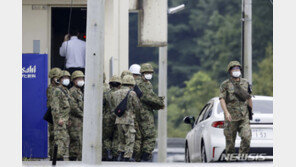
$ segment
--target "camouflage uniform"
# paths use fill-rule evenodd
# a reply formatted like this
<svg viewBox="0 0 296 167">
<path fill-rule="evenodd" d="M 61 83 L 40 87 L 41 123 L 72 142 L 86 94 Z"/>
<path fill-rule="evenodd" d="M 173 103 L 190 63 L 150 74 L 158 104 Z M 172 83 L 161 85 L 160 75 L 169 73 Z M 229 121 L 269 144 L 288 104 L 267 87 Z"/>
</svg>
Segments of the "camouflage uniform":
<svg viewBox="0 0 296 167">
<path fill-rule="evenodd" d="M 48 124 L 48 133 L 49 153 L 50 159 L 52 159 L 54 144 L 54 128 L 53 124 L 49 123 Z M 46 92 L 47 96 L 47 108 L 48 108 L 52 107 L 50 106 L 52 101 L 53 91 L 58 86 L 52 83 L 49 85 Z M 52 68 L 49 73 L 49 78 L 51 79 L 51 83 L 53 79 L 53 78 L 58 77 L 59 77 L 61 70 L 60 68 Z"/>
<path fill-rule="evenodd" d="M 70 94 L 73 100 L 70 102 L 71 108 L 70 116 L 69 120 L 70 124 L 69 129 L 68 127 L 70 137 L 69 152 L 69 159 L 72 160 L 76 160 L 76 157 L 80 162 L 82 159 L 82 155 L 83 125 L 83 115 L 84 99 L 84 95 L 81 89 L 81 88 L 78 87 L 74 85 L 70 90 Z M 79 77 L 84 77 L 84 75 L 82 71 L 74 71 L 72 75 L 72 80 L 73 80 Z"/>
<path fill-rule="evenodd" d="M 137 162 L 139 162 L 141 159 L 142 153 L 141 155 L 142 143 L 142 134 L 141 130 L 139 126 L 139 122 L 141 121 L 140 118 L 140 110 L 137 110 L 135 114 L 135 129 L 136 131 L 135 138 L 134 153 L 134 157 Z M 141 79 L 140 77 L 136 77 L 138 78 L 135 78 L 136 83 L 137 85 L 140 81 Z M 142 109 L 142 106 L 141 107 Z"/>
<path fill-rule="evenodd" d="M 124 85 L 121 89 L 111 94 L 112 99 L 111 100 L 112 106 L 116 106 L 117 107 L 120 103 L 126 96 L 129 91 L 130 91 L 127 101 L 127 109 L 124 114 L 120 117 L 116 117 L 115 125 L 116 124 L 117 125 L 118 133 L 118 140 L 119 144 L 118 147 L 118 151 L 123 153 L 124 151 L 124 158 L 128 159 L 132 158 L 134 146 L 135 138 L 135 134 L 136 132 L 134 128 L 135 111 L 140 110 L 140 102 L 135 92 L 129 87 Z M 132 83 L 135 84 L 134 78 L 132 76 L 128 75 L 123 78 L 123 79 L 122 83 L 127 85 Z"/>
<path fill-rule="evenodd" d="M 248 109 L 247 111 L 248 99 L 244 102 L 240 101 L 234 94 L 234 85 L 232 84 L 239 84 L 244 90 L 248 91 L 248 87 L 249 85 L 246 79 L 240 77 L 240 81 L 236 81 L 231 77 L 231 78 L 226 80 L 221 84 L 220 89 L 220 94 L 219 99 L 223 98 L 225 100 L 227 109 L 229 112 L 231 116 L 232 121 L 229 121 L 225 119 L 224 128 L 224 133 L 226 141 L 226 154 L 230 154 L 235 153 L 235 143 L 237 132 L 238 132 L 241 139 L 240 147 L 239 152 L 241 154 L 247 154 L 249 151 L 250 147 L 250 143 L 252 135 L 249 120 Z"/>
<path fill-rule="evenodd" d="M 48 141 L 49 145 L 49 155 L 52 159 L 53 152 L 54 142 L 54 133 L 53 124 L 49 123 L 48 124 L 48 135 L 49 133 L 48 137 L 49 143 Z M 55 86 L 52 84 L 50 84 L 47 89 L 47 108 L 51 107 L 50 106 L 52 95 L 53 91 Z"/>
<path fill-rule="evenodd" d="M 107 160 L 107 156 L 109 149 L 114 157 L 118 156 L 117 155 L 117 131 L 115 123 L 116 116 L 111 109 L 112 108 L 114 108 L 114 106 L 111 106 L 111 94 L 116 91 L 120 89 L 116 87 L 108 88 L 107 89 L 104 85 L 104 100 L 103 127 L 103 159 Z M 112 76 L 109 83 L 114 82 L 120 83 L 121 85 L 121 78 L 117 76 Z"/>
<path fill-rule="evenodd" d="M 63 158 L 63 157 L 66 153 L 67 149 L 67 145 L 69 138 L 67 127 L 68 122 L 69 118 L 70 108 L 70 103 L 71 99 L 69 91 L 66 87 L 60 85 L 54 89 L 53 94 L 52 102 L 51 103 L 53 120 L 54 124 L 54 143 L 58 146 L 57 159 Z M 60 119 L 63 120 L 63 125 L 59 125 L 58 123 Z M 67 72 L 61 71 L 61 76 Z M 67 74 L 71 75 L 68 73 L 67 73 Z"/>
<path fill-rule="evenodd" d="M 107 96 L 109 96 L 111 89 L 110 89 L 108 84 L 105 83 L 105 79 L 104 77 L 103 94 L 103 138 L 102 136 L 103 143 L 103 147 L 102 152 L 103 150 L 102 156 L 103 160 L 107 160 L 107 152 L 108 150 L 112 150 L 112 137 L 113 131 L 114 131 L 112 127 L 113 127 L 111 121 L 114 125 L 114 121 L 112 121 L 112 116 L 111 118 L 110 111 L 111 113 L 109 104 L 107 100 Z"/>
<path fill-rule="evenodd" d="M 153 92 L 153 88 L 151 82 L 142 78 L 141 78 L 140 82 L 139 80 L 138 86 L 142 92 L 144 94 L 143 95 L 140 99 L 142 104 L 142 108 L 140 116 L 140 120 L 139 124 L 142 134 L 142 147 L 143 145 L 142 152 L 143 156 L 148 154 L 148 159 L 150 159 L 151 161 L 152 155 L 152 151 L 153 151 L 155 147 L 156 137 L 156 133 L 154 121 L 154 115 L 153 110 L 158 110 L 163 108 L 164 106 L 164 102 L 162 98 L 157 95 Z M 148 72 L 153 72 L 153 68 L 150 64 L 146 63 L 141 66 L 141 73 Z"/>
<path fill-rule="evenodd" d="M 112 144 L 113 156 L 116 157 L 118 156 L 118 149 L 119 145 L 118 136 L 118 130 L 116 125 L 115 128 L 115 129 L 113 133 L 113 139 Z M 122 80 L 124 76 L 128 75 L 132 75 L 132 73 L 130 71 L 126 70 L 124 70 L 121 74 L 121 78 Z M 111 112 L 113 115 L 114 120 L 114 124 L 115 124 L 115 120 L 116 116 L 113 112 L 113 109 Z M 111 108 L 115 109 L 116 106 L 112 106 Z"/>
</svg>

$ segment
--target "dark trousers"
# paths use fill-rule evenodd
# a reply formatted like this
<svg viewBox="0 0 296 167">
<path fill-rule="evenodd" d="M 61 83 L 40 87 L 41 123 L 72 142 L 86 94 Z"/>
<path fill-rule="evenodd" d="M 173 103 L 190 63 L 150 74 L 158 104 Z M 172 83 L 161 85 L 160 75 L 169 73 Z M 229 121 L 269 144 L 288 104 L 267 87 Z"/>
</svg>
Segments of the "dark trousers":
<svg viewBox="0 0 296 167">
<path fill-rule="evenodd" d="M 65 69 L 70 73 L 71 76 L 73 72 L 77 70 L 79 70 L 83 72 L 85 75 L 85 68 L 73 67 L 74 68 L 69 68 Z"/>
</svg>

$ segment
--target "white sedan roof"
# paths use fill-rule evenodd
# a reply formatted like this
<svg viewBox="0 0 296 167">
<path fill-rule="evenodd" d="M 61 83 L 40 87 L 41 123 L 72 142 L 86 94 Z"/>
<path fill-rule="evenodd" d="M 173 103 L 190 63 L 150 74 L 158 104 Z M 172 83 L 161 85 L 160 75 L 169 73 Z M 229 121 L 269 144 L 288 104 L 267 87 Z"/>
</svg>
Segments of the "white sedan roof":
<svg viewBox="0 0 296 167">
<path fill-rule="evenodd" d="M 251 98 L 254 100 L 273 100 L 273 97 L 272 96 L 268 96 L 254 95 L 255 96 Z M 216 101 L 219 101 L 219 97 L 215 97 L 210 100 Z"/>
</svg>

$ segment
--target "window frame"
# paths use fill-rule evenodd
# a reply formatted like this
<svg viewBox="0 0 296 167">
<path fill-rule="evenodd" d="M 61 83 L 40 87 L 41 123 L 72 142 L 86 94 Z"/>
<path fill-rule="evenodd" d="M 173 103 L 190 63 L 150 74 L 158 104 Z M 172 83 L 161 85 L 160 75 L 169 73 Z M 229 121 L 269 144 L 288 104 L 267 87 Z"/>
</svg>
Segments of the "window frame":
<svg viewBox="0 0 296 167">
<path fill-rule="evenodd" d="M 207 111 L 207 107 L 208 108 L 210 104 L 208 103 L 207 103 L 200 112 L 194 124 L 195 125 L 196 125 L 201 122 L 203 121 L 201 119 L 199 122 L 200 117 L 202 116 L 203 118 L 203 114 Z"/>
</svg>

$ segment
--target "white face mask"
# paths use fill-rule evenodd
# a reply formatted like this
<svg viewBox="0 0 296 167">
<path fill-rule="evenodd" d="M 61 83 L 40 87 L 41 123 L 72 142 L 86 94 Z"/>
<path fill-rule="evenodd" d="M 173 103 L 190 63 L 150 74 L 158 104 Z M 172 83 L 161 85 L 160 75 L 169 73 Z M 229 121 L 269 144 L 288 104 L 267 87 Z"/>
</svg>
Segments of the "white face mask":
<svg viewBox="0 0 296 167">
<path fill-rule="evenodd" d="M 64 79 L 62 82 L 62 83 L 64 86 L 68 86 L 70 84 L 70 80 L 68 79 Z"/>
<path fill-rule="evenodd" d="M 145 79 L 150 80 L 152 79 L 152 74 L 146 74 L 144 75 Z"/>
<path fill-rule="evenodd" d="M 79 80 L 77 83 L 78 88 L 79 87 L 82 87 L 83 86 L 85 82 L 83 80 Z"/>
<path fill-rule="evenodd" d="M 236 78 L 240 77 L 241 76 L 241 72 L 239 71 L 233 71 L 232 74 L 233 77 Z"/>
</svg>

